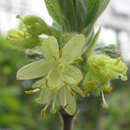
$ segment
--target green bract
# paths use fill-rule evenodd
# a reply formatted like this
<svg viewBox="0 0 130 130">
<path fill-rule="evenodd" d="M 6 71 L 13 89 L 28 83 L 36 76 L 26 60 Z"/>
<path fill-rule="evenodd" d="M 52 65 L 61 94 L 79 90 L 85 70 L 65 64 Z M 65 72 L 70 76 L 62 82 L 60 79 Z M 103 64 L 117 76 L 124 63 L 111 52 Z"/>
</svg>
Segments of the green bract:
<svg viewBox="0 0 130 130">
<path fill-rule="evenodd" d="M 105 55 L 92 54 L 88 59 L 89 70 L 85 78 L 83 85 L 88 93 L 91 92 L 95 92 L 93 93 L 99 94 L 103 91 L 110 86 L 110 80 L 119 78 L 120 76 L 122 80 L 127 80 L 126 73 L 127 72 L 127 68 L 125 64 L 119 59 L 121 58 L 115 59 L 111 58 Z"/>
<path fill-rule="evenodd" d="M 42 87 L 46 88 L 42 90 L 40 98 L 38 100 L 39 103 L 44 104 L 49 104 L 52 100 L 52 104 L 56 101 L 53 101 L 55 96 L 56 96 L 58 91 L 62 91 L 59 94 L 60 105 L 63 106 L 66 111 L 70 114 L 74 114 L 76 108 L 74 96 L 72 90 L 76 91 L 77 92 L 82 95 L 83 95 L 81 90 L 77 87 L 77 84 L 81 81 L 83 77 L 81 71 L 75 66 L 71 64 L 80 56 L 85 43 L 85 39 L 84 35 L 79 35 L 77 34 L 72 37 L 72 39 L 67 42 L 63 48 L 59 50 L 59 47 L 57 41 L 54 37 L 50 37 L 44 40 L 42 44 L 42 49 L 43 55 L 45 58 L 45 60 L 42 60 L 36 61 L 30 64 L 25 66 L 18 71 L 17 74 L 17 79 L 22 80 L 26 80 L 33 79 L 45 76 L 43 80 L 37 81 L 34 86 L 38 87 L 38 88 Z M 68 94 L 64 94 L 65 96 L 61 93 L 66 93 Z"/>
</svg>

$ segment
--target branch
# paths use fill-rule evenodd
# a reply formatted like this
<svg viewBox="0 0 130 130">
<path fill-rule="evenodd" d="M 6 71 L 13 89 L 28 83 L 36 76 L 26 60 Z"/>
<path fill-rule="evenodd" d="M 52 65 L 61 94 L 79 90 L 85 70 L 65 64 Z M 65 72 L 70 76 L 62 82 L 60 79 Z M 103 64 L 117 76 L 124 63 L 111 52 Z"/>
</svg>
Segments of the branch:
<svg viewBox="0 0 130 130">
<path fill-rule="evenodd" d="M 66 112 L 65 111 L 62 107 L 60 110 L 61 111 L 59 111 L 62 119 L 63 129 L 61 130 L 72 130 L 73 122 L 73 120 L 77 112 L 73 115 L 70 115 Z"/>
</svg>

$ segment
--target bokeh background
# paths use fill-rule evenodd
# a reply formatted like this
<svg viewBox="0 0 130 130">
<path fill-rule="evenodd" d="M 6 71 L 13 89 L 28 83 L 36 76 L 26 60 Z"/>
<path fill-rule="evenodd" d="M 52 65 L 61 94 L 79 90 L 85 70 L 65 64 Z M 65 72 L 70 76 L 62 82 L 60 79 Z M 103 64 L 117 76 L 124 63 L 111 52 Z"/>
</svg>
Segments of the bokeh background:
<svg viewBox="0 0 130 130">
<path fill-rule="evenodd" d="M 34 102 L 35 96 L 29 96 L 24 94 L 24 90 L 31 88 L 33 81 L 25 81 L 21 82 L 16 80 L 16 73 L 19 68 L 25 64 L 29 63 L 28 59 L 23 53 L 13 49 L 8 42 L 4 40 L 4 36 L 5 37 L 8 30 L 17 26 L 18 22 L 16 18 L 17 14 L 25 15 L 30 14 L 34 14 L 40 16 L 50 25 L 52 24 L 52 20 L 48 14 L 43 0 L 0 0 L 0 130 L 56 130 L 60 129 L 60 122 L 58 112 L 56 115 L 46 114 L 45 118 L 41 118 L 40 113 L 41 106 Z M 78 104 L 80 108 L 80 112 L 77 116 L 75 123 L 74 130 L 130 130 L 130 81 L 129 79 L 130 75 L 130 71 L 128 71 L 128 82 L 123 82 L 116 80 L 112 81 L 112 86 L 113 88 L 112 93 L 107 96 L 107 101 L 109 105 L 108 111 L 101 108 L 101 97 L 97 97 L 91 96 L 84 99 L 79 99 Z M 130 56 L 130 0 L 111 0 L 111 3 L 103 14 L 99 19 L 96 26 L 103 26 L 102 31 L 99 40 L 100 45 L 108 45 L 113 44 L 116 48 L 120 50 L 121 54 L 121 58 L 126 62 L 129 68 Z"/>
</svg>

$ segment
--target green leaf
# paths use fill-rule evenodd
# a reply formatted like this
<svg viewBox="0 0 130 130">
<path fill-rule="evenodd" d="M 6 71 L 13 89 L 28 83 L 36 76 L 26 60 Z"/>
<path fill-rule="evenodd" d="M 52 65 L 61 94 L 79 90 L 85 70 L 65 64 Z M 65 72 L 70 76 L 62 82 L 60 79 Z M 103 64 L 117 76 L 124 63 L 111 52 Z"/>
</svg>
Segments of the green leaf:
<svg viewBox="0 0 130 130">
<path fill-rule="evenodd" d="M 41 61 L 37 61 L 27 65 L 21 68 L 17 73 L 17 79 L 21 80 L 25 80 L 38 78 L 43 76 L 47 74 L 50 68 L 50 64 L 47 62 L 43 60 L 39 60 Z"/>
<path fill-rule="evenodd" d="M 69 28 L 69 23 L 67 19 L 65 17 L 61 12 L 61 11 L 57 2 L 57 0 L 44 0 L 47 8 L 50 15 L 54 20 L 55 22 L 62 26 L 64 30 L 70 29 Z"/>
<path fill-rule="evenodd" d="M 76 34 L 76 35 L 72 37 L 72 39 L 67 42 L 67 43 L 63 48 L 62 52 L 62 56 L 61 61 L 64 63 L 68 64 L 72 63 L 75 59 L 76 58 L 81 55 L 81 53 L 85 43 L 85 39 L 84 35 L 80 35 Z"/>
<path fill-rule="evenodd" d="M 101 30 L 101 28 L 99 28 L 94 37 L 92 41 L 89 45 L 86 51 L 86 56 L 88 57 L 90 55 L 94 48 L 96 44 L 100 34 Z"/>
<path fill-rule="evenodd" d="M 101 54 L 105 54 L 111 57 L 112 58 L 119 58 L 121 56 L 120 52 L 116 47 L 114 44 L 110 44 L 112 45 L 104 46 L 100 45 L 96 47 L 96 53 Z"/>
<path fill-rule="evenodd" d="M 67 19 L 68 20 L 70 25 L 71 25 L 71 30 L 74 30 L 72 31 L 76 30 L 77 26 L 77 20 L 75 12 L 75 4 L 74 0 L 56 0 L 59 5 L 60 9 L 62 13 Z"/>
<path fill-rule="evenodd" d="M 50 37 L 46 39 L 45 39 L 42 44 L 42 49 L 44 57 L 49 60 L 50 59 L 58 58 L 59 54 L 59 47 L 57 41 L 54 37 Z"/>
<path fill-rule="evenodd" d="M 105 9 L 110 1 L 111 0 L 87 0 L 87 12 L 86 17 L 85 24 L 84 28 L 85 27 L 92 23 L 95 23 L 97 19 Z"/>
<path fill-rule="evenodd" d="M 78 27 L 76 31 L 78 30 L 80 32 L 81 31 L 83 26 L 85 22 L 86 14 L 87 10 L 88 0 L 72 0 L 75 1 L 75 11 L 77 19 Z"/>
<path fill-rule="evenodd" d="M 47 8 L 50 15 L 57 23 L 61 24 L 62 20 L 61 22 L 61 15 L 60 10 L 58 4 L 56 0 L 44 0 Z"/>
<path fill-rule="evenodd" d="M 82 80 L 83 76 L 81 72 L 78 68 L 71 65 L 67 65 L 64 69 L 63 76 L 63 80 L 68 83 L 71 84 L 77 84 Z"/>
<path fill-rule="evenodd" d="M 76 104 L 75 97 L 71 95 L 71 94 L 68 88 L 67 87 L 66 85 L 65 87 L 61 88 L 59 92 L 59 100 L 61 105 L 64 109 L 69 115 L 73 115 L 76 111 Z"/>
</svg>

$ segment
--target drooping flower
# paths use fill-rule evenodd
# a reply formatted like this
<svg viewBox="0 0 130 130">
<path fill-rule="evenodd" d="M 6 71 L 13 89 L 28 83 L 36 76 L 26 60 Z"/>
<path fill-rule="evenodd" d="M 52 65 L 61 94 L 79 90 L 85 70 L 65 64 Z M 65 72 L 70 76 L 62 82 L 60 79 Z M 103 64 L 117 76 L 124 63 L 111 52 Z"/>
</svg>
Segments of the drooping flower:
<svg viewBox="0 0 130 130">
<path fill-rule="evenodd" d="M 59 99 L 63 101 L 60 101 L 60 105 L 66 107 L 65 109 L 68 110 L 68 113 L 73 114 L 75 111 L 76 106 L 75 108 L 74 106 L 73 110 L 68 108 L 73 106 L 72 102 L 75 102 L 74 95 L 72 94 L 73 92 L 72 90 L 76 91 L 82 95 L 82 91 L 77 87 L 78 83 L 82 80 L 83 77 L 81 71 L 76 66 L 72 65 L 78 58 L 80 55 L 85 43 L 85 36 L 81 35 L 76 34 L 76 35 L 72 37 L 72 39 L 68 41 L 62 49 L 59 49 L 59 47 L 57 41 L 54 37 L 50 37 L 44 40 L 42 44 L 42 49 L 43 55 L 45 59 L 37 61 L 34 62 L 21 68 L 17 73 L 17 79 L 22 80 L 26 80 L 38 78 L 45 76 L 41 80 L 37 81 L 35 85 L 34 86 L 38 87 L 37 90 L 39 89 L 40 91 L 40 87 L 44 87 L 42 91 L 41 92 L 40 97 L 38 100 L 39 103 L 44 104 L 50 104 L 51 101 L 52 103 L 52 108 L 53 108 L 56 101 L 58 91 Z M 33 93 L 34 90 L 30 91 L 25 93 Z"/>
<path fill-rule="evenodd" d="M 117 79 L 121 77 L 122 80 L 127 80 L 126 71 L 127 73 L 127 67 L 120 59 L 119 57 L 118 59 L 110 58 L 109 56 L 98 54 L 93 53 L 88 59 L 88 67 L 89 65 L 88 73 L 86 75 L 85 79 L 83 83 L 83 85 L 86 91 L 86 93 L 95 93 L 97 95 L 102 95 L 103 103 L 104 101 L 104 106 L 107 106 L 104 98 L 103 91 L 104 91 L 110 87 L 111 90 L 110 83 L 110 81 L 113 79 Z"/>
</svg>

